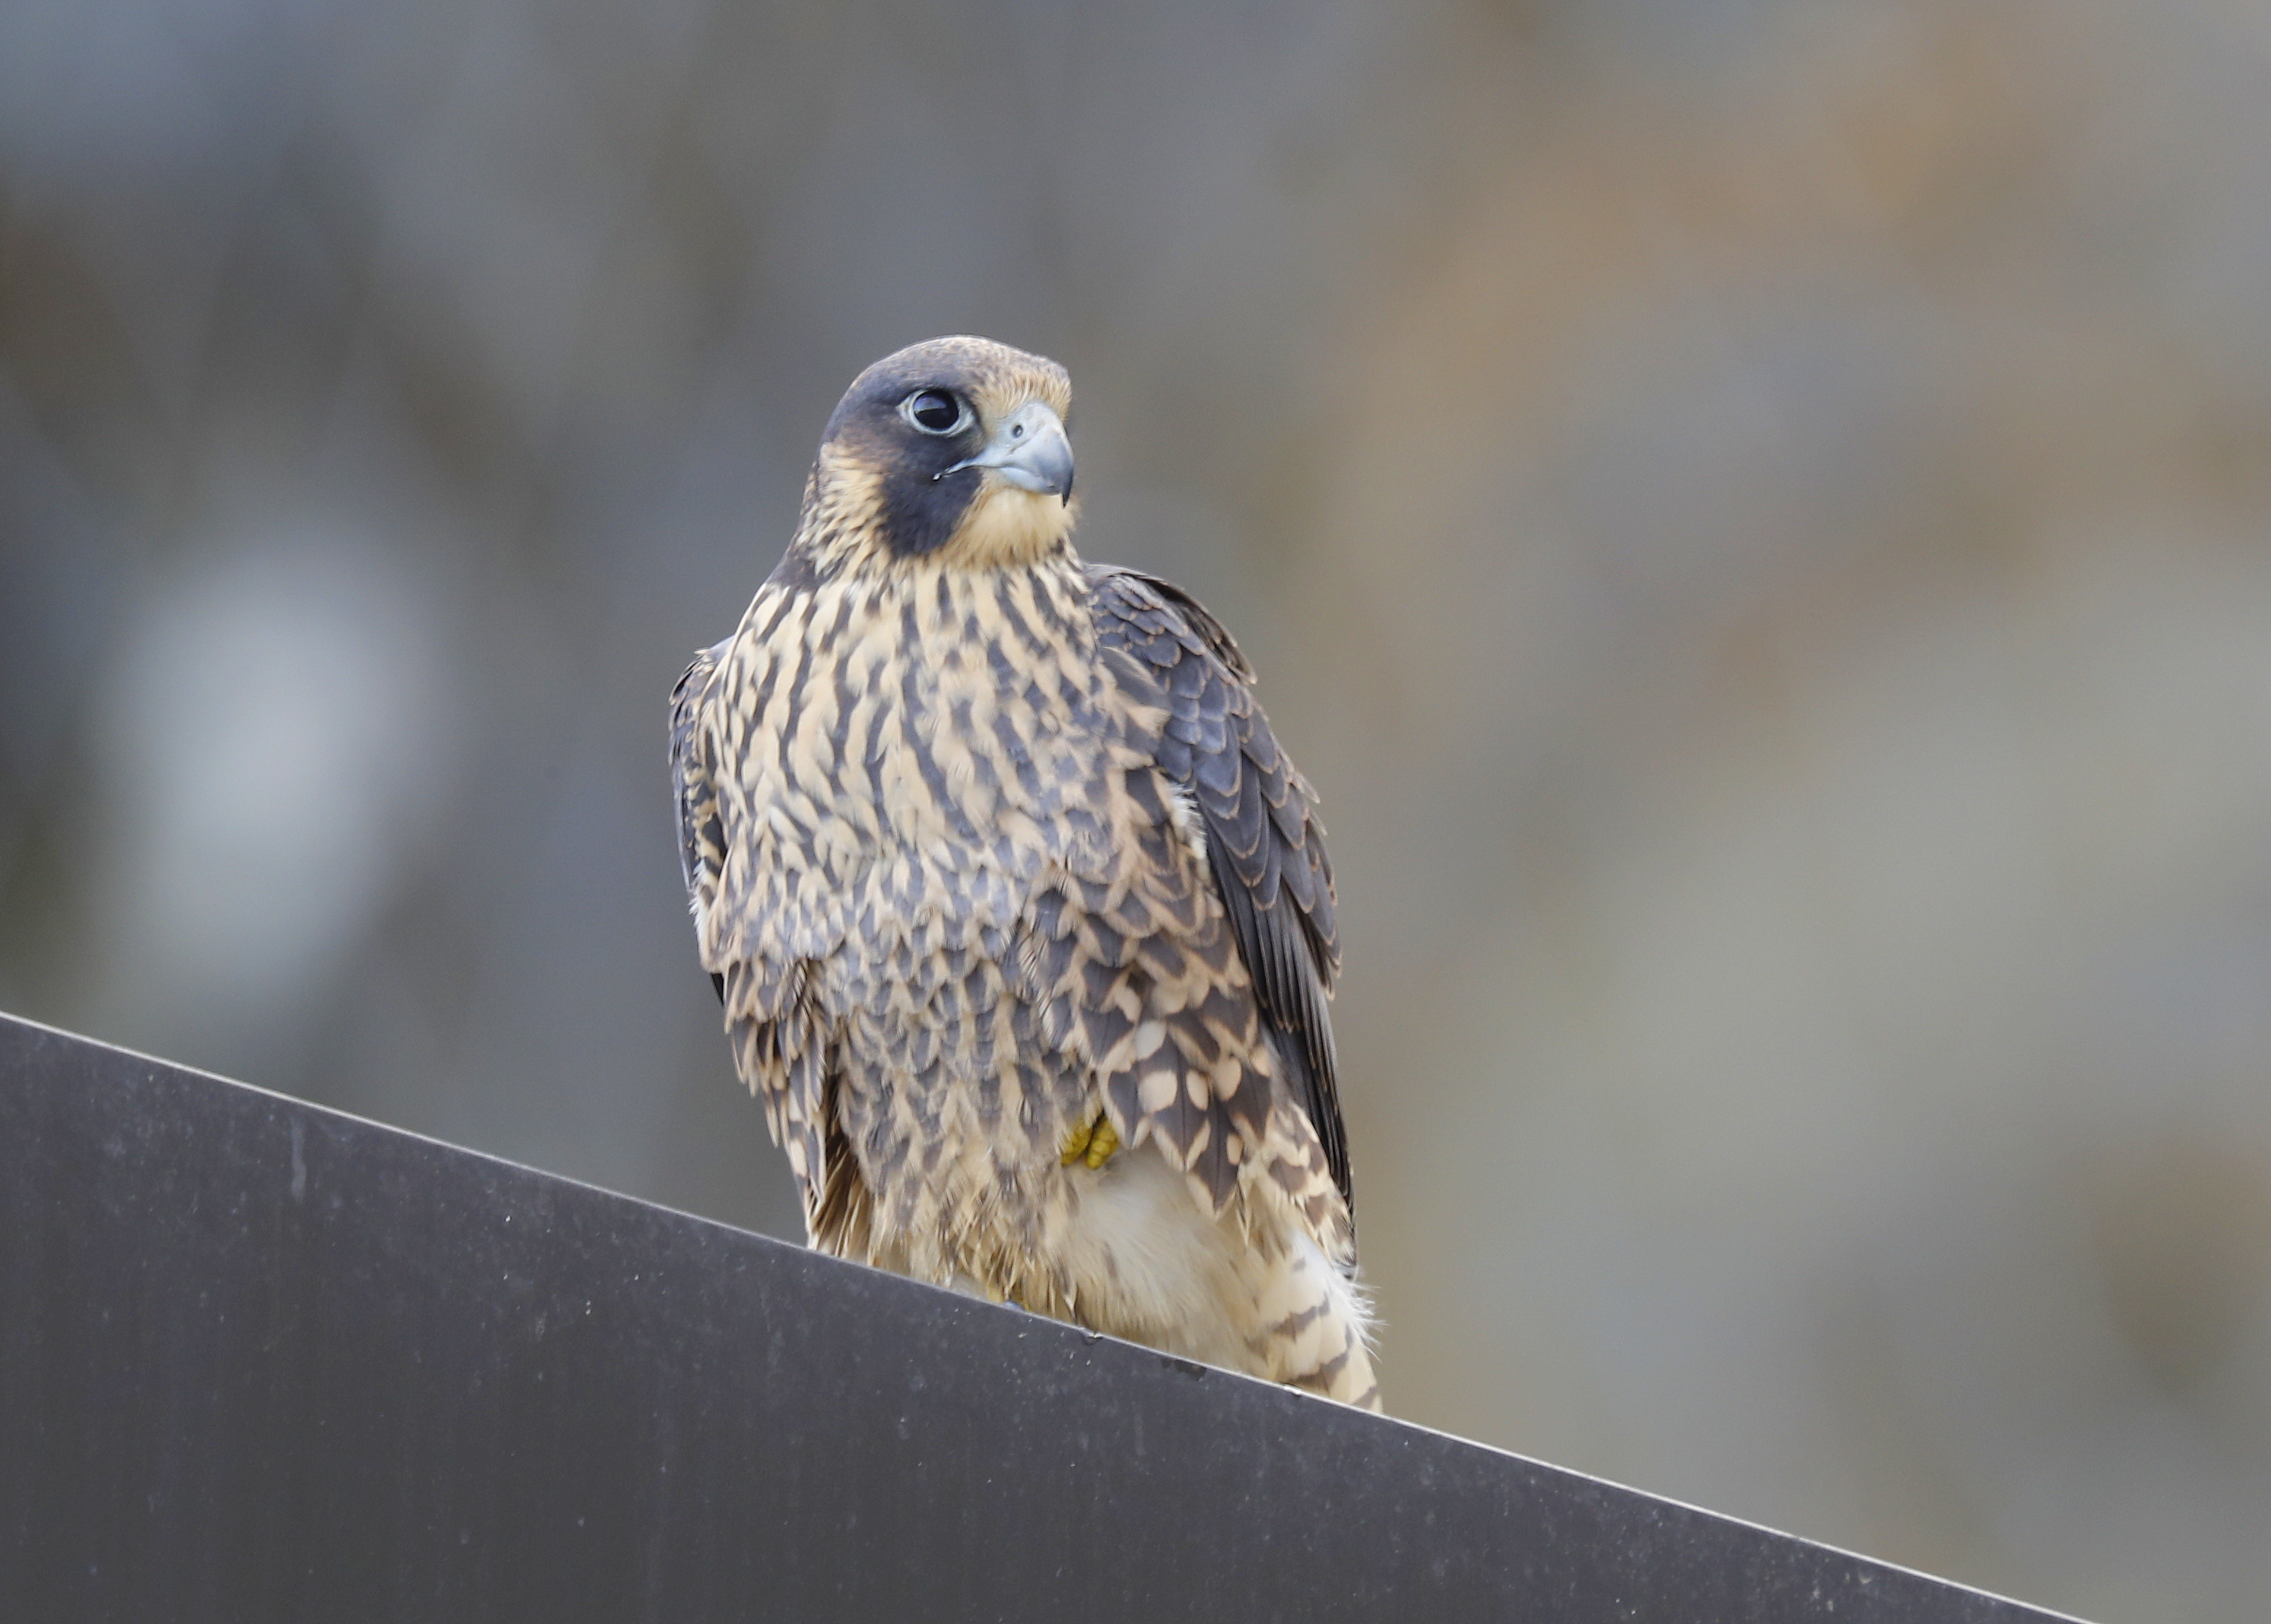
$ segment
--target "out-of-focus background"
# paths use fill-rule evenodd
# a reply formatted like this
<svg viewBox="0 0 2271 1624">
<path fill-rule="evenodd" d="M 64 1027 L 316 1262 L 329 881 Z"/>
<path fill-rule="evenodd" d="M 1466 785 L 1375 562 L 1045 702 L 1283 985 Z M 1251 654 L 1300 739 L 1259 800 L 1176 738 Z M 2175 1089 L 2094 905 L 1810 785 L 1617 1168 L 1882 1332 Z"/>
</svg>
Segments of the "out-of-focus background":
<svg viewBox="0 0 2271 1624">
<path fill-rule="evenodd" d="M 1351 965 L 1336 1013 L 1390 1407 L 1410 1419 L 2109 1620 L 2259 1617 L 2271 1575 L 2271 12 L 2238 0 L 1811 4 L 1800 0 L 1085 5 L 508 0 L 368 8 L 337 0 L 18 0 L 0 10 L 0 1006 L 732 1221 L 799 1235 L 786 1171 L 733 1076 L 683 913 L 665 784 L 665 696 L 691 649 L 724 635 L 785 542 L 818 429 L 861 365 L 914 338 L 972 330 L 1054 355 L 1074 373 L 1087 553 L 1171 574 L 1239 630 L 1281 734 L 1326 797 Z"/>
</svg>

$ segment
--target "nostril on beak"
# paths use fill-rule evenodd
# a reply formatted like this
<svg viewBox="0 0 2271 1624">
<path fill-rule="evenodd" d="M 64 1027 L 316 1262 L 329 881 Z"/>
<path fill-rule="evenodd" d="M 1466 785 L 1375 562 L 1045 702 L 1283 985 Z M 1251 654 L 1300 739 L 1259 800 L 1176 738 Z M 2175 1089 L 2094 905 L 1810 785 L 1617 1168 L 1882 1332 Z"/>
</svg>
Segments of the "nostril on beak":
<svg viewBox="0 0 2271 1624">
<path fill-rule="evenodd" d="M 1002 479 L 1021 489 L 1038 493 L 1056 493 L 1068 498 L 1073 466 L 1071 451 L 1057 414 L 1043 402 L 1030 402 L 998 429 L 994 439 L 978 455 L 960 461 L 932 476 L 934 479 L 972 467 L 999 470 Z"/>
</svg>

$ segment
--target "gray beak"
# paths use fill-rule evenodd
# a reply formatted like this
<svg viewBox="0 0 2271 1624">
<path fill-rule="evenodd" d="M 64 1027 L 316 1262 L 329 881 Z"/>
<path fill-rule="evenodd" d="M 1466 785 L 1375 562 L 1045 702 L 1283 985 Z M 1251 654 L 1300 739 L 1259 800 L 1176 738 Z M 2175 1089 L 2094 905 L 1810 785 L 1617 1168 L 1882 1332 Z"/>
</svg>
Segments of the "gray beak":
<svg viewBox="0 0 2271 1624">
<path fill-rule="evenodd" d="M 1057 494 L 1068 504 L 1074 479 L 1074 457 L 1062 423 L 1054 411 L 1046 403 L 1031 400 L 1006 419 L 981 452 L 942 471 L 949 473 L 966 468 L 992 469 L 1014 486 L 1035 493 Z"/>
</svg>

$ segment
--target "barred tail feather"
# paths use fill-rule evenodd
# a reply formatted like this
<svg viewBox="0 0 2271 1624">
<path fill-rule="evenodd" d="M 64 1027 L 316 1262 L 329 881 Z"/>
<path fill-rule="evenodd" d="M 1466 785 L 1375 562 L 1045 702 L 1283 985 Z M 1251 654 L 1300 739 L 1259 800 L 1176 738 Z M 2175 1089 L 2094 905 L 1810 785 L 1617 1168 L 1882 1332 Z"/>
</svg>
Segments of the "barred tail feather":
<svg viewBox="0 0 2271 1624">
<path fill-rule="evenodd" d="M 1370 1303 L 1353 1274 L 1335 1263 L 1307 1235 L 1296 1238 L 1264 1290 L 1258 1305 L 1262 1329 L 1255 1352 L 1270 1378 L 1378 1413 L 1381 1399 L 1372 1364 Z"/>
</svg>

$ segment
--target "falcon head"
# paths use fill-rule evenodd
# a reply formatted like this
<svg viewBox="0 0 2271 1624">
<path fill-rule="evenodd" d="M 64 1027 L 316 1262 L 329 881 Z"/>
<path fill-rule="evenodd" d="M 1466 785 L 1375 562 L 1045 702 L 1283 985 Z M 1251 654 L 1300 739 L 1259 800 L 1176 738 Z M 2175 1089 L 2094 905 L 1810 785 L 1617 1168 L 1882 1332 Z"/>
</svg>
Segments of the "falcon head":
<svg viewBox="0 0 2271 1624">
<path fill-rule="evenodd" d="M 1062 546 L 1072 530 L 1074 461 L 1064 422 L 1071 406 L 1068 374 L 1054 361 L 979 337 L 952 336 L 917 344 L 875 362 L 856 379 L 830 419 L 808 494 L 803 531 L 815 549 L 856 567 L 926 560 L 972 568 L 1028 562 Z"/>
</svg>

